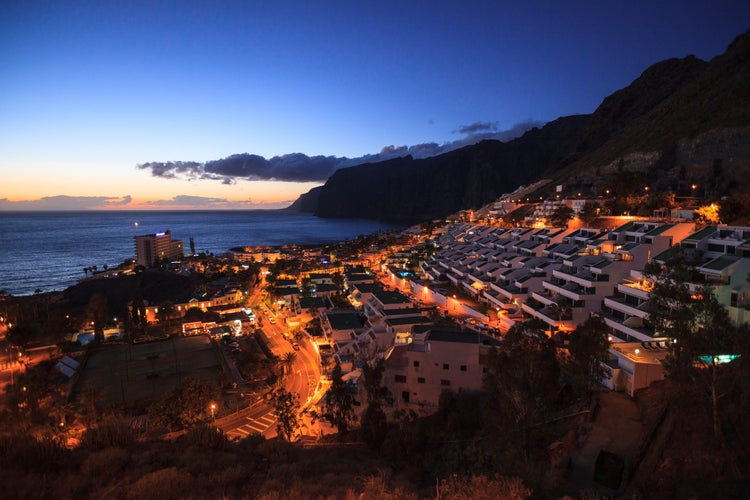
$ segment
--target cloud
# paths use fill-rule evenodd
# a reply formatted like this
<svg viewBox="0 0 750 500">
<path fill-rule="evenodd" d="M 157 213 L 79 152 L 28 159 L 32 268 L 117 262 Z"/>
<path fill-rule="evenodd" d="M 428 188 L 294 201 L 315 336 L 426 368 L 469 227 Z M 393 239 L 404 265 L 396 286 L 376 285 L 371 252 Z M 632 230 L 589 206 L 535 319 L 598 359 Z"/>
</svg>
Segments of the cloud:
<svg viewBox="0 0 750 500">
<path fill-rule="evenodd" d="M 324 182 L 338 169 L 366 163 L 373 163 L 404 156 L 410 155 L 414 158 L 426 158 L 438 155 L 488 139 L 507 141 L 518 137 L 531 128 L 541 126 L 543 123 L 529 120 L 518 124 L 508 130 L 498 131 L 498 122 L 477 122 L 459 127 L 457 132 L 464 135 L 463 138 L 440 145 L 434 142 L 423 143 L 410 146 L 386 145 L 378 153 L 365 155 L 355 158 L 328 156 L 308 156 L 302 153 L 293 153 L 274 157 L 267 159 L 260 155 L 248 153 L 235 154 L 221 159 L 204 162 L 189 161 L 149 162 L 137 165 L 138 169 L 150 171 L 152 176 L 170 179 L 195 180 L 200 179 L 217 180 L 225 184 L 233 184 L 240 180 L 254 181 L 259 180 L 289 182 Z"/>
<path fill-rule="evenodd" d="M 177 195 L 171 199 L 165 200 L 159 200 L 147 202 L 148 205 L 169 206 L 190 206 L 207 207 L 214 206 L 218 204 L 225 204 L 229 202 L 226 198 L 215 198 L 187 195 Z"/>
<path fill-rule="evenodd" d="M 164 208 L 201 209 L 265 209 L 284 208 L 290 205 L 293 201 L 269 202 L 255 202 L 249 199 L 245 200 L 232 201 L 225 198 L 221 198 L 205 197 L 193 195 L 177 195 L 170 199 L 166 199 L 144 202 L 144 206 Z"/>
<path fill-rule="evenodd" d="M 459 127 L 458 132 L 465 135 L 468 134 L 474 134 L 480 132 L 486 132 L 488 131 L 493 132 L 497 131 L 498 125 L 497 121 L 493 122 L 477 122 Z"/>
<path fill-rule="evenodd" d="M 29 200 L 11 201 L 6 198 L 0 199 L 0 210 L 77 210 L 104 209 L 123 206 L 131 203 L 132 199 L 130 195 L 119 197 L 93 196 L 76 196 L 59 195 L 45 197 L 35 200 Z"/>
</svg>

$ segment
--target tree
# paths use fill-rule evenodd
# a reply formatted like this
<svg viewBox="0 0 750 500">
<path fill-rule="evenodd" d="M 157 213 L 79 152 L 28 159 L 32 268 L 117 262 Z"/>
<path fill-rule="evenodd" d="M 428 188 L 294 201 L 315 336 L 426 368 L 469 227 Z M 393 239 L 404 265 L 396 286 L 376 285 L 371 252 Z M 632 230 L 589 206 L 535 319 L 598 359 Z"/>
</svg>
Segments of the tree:
<svg viewBox="0 0 750 500">
<path fill-rule="evenodd" d="M 186 379 L 180 387 L 169 390 L 151 404 L 148 410 L 148 415 L 153 424 L 171 432 L 182 428 L 186 428 L 196 424 L 210 422 L 211 416 L 210 404 L 220 395 L 218 385 L 210 384 L 193 379 Z"/>
<path fill-rule="evenodd" d="M 346 432 L 350 423 L 354 420 L 354 399 L 352 393 L 352 387 L 350 383 L 343 381 L 340 363 L 337 361 L 332 371 L 331 378 L 332 382 L 330 387 L 326 394 L 323 406 L 323 410 L 321 417 L 330 423 L 336 426 L 339 433 Z"/>
<path fill-rule="evenodd" d="M 21 323 L 15 325 L 6 332 L 6 338 L 11 345 L 24 349 L 28 343 L 40 338 L 43 333 L 42 326 L 38 323 Z"/>
<path fill-rule="evenodd" d="M 568 226 L 569 220 L 573 217 L 574 213 L 573 209 L 567 206 L 563 205 L 555 209 L 555 210 L 550 217 L 549 222 L 555 227 L 560 227 L 564 228 Z"/>
<path fill-rule="evenodd" d="M 195 245 L 194 238 L 191 236 L 189 239 L 189 249 L 190 247 L 191 256 L 194 256 L 195 254 Z"/>
<path fill-rule="evenodd" d="M 176 310 L 175 306 L 173 302 L 168 300 L 163 301 L 158 309 L 158 317 L 160 322 L 167 322 L 167 328 L 171 331 L 172 324 L 172 320 L 174 316 Z"/>
<path fill-rule="evenodd" d="M 699 207 L 695 211 L 694 220 L 700 224 L 706 225 L 709 224 L 718 224 L 720 221 L 720 209 L 717 205 L 712 203 L 712 204 Z"/>
<path fill-rule="evenodd" d="M 591 202 L 586 202 L 584 205 L 580 215 L 580 218 L 584 224 L 584 225 L 589 226 L 598 218 L 600 210 L 598 204 Z"/>
<path fill-rule="evenodd" d="M 571 312 L 571 308 L 570 301 L 565 297 L 560 297 L 557 301 L 550 304 L 549 308 L 552 314 L 556 315 L 557 321 L 556 327 L 560 330 L 563 320 L 569 319 Z"/>
<path fill-rule="evenodd" d="M 718 356 L 731 353 L 740 346 L 738 328 L 733 325 L 727 311 L 715 296 L 710 286 L 703 286 L 697 293 L 692 294 L 685 283 L 692 268 L 679 251 L 661 267 L 646 267 L 647 275 L 656 281 L 649 300 L 650 308 L 649 319 L 668 339 L 669 353 L 663 363 L 669 377 L 677 381 L 684 388 L 693 387 L 701 378 L 707 387 L 711 402 L 714 435 L 720 438 L 721 432 L 719 413 L 719 387 L 722 373 L 726 371 Z M 706 369 L 699 370 L 699 360 Z"/>
<path fill-rule="evenodd" d="M 280 387 L 272 392 L 271 398 L 277 418 L 277 434 L 285 441 L 289 441 L 293 438 L 300 426 L 297 413 L 299 405 L 296 396 L 282 387 Z"/>
<path fill-rule="evenodd" d="M 608 351 L 610 343 L 607 338 L 606 332 L 607 326 L 603 319 L 598 316 L 592 316 L 574 330 L 570 336 L 568 347 L 572 360 L 572 370 L 573 379 L 589 393 L 593 386 L 601 381 L 604 375 L 603 363 L 608 359 Z"/>
<path fill-rule="evenodd" d="M 491 351 L 488 362 L 488 369 L 484 379 L 484 388 L 488 394 L 490 413 L 498 413 L 507 426 L 507 430 L 521 454 L 524 461 L 529 462 L 532 435 L 550 414 L 559 385 L 560 370 L 553 342 L 543 332 L 543 326 L 534 320 L 516 325 L 509 330 L 500 346 Z"/>
<path fill-rule="evenodd" d="M 648 304 L 648 320 L 655 329 L 655 337 L 667 337 L 669 352 L 663 363 L 669 375 L 676 379 L 687 379 L 696 355 L 694 338 L 694 312 L 692 308 L 692 295 L 688 286 L 692 276 L 692 269 L 683 252 L 675 250 L 663 265 L 655 261 L 646 265 L 644 275 L 655 284 L 650 293 Z"/>
<path fill-rule="evenodd" d="M 364 385 L 367 396 L 367 407 L 362 416 L 361 423 L 361 432 L 366 443 L 372 448 L 377 449 L 381 446 L 387 435 L 388 431 L 387 420 L 384 408 L 385 404 L 391 404 L 392 398 L 389 390 L 382 385 L 382 379 L 385 368 L 383 357 L 374 362 L 363 364 L 363 375 Z"/>
<path fill-rule="evenodd" d="M 718 438 L 721 434 L 721 428 L 719 414 L 719 388 L 720 377 L 725 368 L 721 364 L 719 356 L 734 353 L 737 346 L 737 329 L 732 323 L 727 311 L 717 299 L 710 287 L 702 287 L 700 294 L 700 299 L 693 303 L 696 333 L 692 338 L 696 344 L 693 350 L 699 354 L 700 358 L 708 368 L 709 374 L 704 379 L 707 383 L 711 399 L 713 427 L 714 436 Z"/>
<path fill-rule="evenodd" d="M 297 358 L 297 354 L 294 352 L 287 352 L 282 356 L 281 361 L 284 368 L 285 373 L 290 370 Z"/>
<path fill-rule="evenodd" d="M 107 300 L 107 296 L 97 292 L 92 294 L 86 307 L 88 317 L 93 324 L 96 339 L 101 342 L 104 338 L 104 327 L 108 313 Z"/>
<path fill-rule="evenodd" d="M 138 289 L 133 299 L 131 307 L 131 315 L 133 324 L 141 334 L 145 335 L 147 328 L 146 302 L 141 291 Z"/>
</svg>

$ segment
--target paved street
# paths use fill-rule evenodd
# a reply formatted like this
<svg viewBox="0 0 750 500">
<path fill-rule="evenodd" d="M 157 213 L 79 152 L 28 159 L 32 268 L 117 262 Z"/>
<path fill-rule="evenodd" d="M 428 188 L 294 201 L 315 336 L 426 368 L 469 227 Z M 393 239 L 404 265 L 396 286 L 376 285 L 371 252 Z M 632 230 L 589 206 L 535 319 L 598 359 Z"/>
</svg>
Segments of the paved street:
<svg viewBox="0 0 750 500">
<path fill-rule="evenodd" d="M 270 350 L 278 358 L 282 360 L 287 356 L 293 356 L 293 362 L 286 368 L 287 372 L 284 379 L 285 388 L 289 392 L 296 395 L 302 412 L 320 396 L 320 379 L 321 375 L 319 355 L 314 345 L 308 339 L 303 339 L 298 342 L 299 349 L 293 349 L 294 339 L 288 334 L 282 317 L 277 315 L 260 304 L 260 285 L 253 292 L 249 301 L 257 317 L 261 318 L 264 333 Z M 257 401 L 249 407 L 234 414 L 217 420 L 217 425 L 231 438 L 243 438 L 252 434 L 262 434 L 267 438 L 276 437 L 276 417 L 270 403 L 266 401 Z"/>
<path fill-rule="evenodd" d="M 268 438 L 276 436 L 276 417 L 271 406 L 267 403 L 263 401 L 258 401 L 249 407 L 233 415 L 230 415 L 221 419 L 216 422 L 219 427 L 231 438 L 243 438 L 253 434 L 261 434 Z"/>
</svg>

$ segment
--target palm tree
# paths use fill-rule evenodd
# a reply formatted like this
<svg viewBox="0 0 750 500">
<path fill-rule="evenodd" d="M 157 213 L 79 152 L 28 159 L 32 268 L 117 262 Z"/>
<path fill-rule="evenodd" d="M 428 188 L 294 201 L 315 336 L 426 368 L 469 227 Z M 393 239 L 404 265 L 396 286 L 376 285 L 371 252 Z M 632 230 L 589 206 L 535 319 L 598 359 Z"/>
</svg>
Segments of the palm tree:
<svg viewBox="0 0 750 500">
<path fill-rule="evenodd" d="M 292 352 L 288 352 L 283 355 L 282 360 L 282 364 L 285 368 L 285 372 L 289 369 L 290 369 L 297 357 L 296 353 Z"/>
<path fill-rule="evenodd" d="M 160 322 L 165 321 L 169 330 L 171 331 L 171 325 L 175 310 L 175 306 L 173 302 L 167 300 L 163 302 L 159 307 L 158 315 Z"/>
<path fill-rule="evenodd" d="M 557 319 L 557 324 L 555 325 L 559 330 L 563 321 L 568 318 L 568 317 L 571 312 L 571 307 L 569 301 L 565 298 L 561 298 L 556 302 L 551 304 L 549 308 L 552 313 L 556 315 Z"/>
</svg>

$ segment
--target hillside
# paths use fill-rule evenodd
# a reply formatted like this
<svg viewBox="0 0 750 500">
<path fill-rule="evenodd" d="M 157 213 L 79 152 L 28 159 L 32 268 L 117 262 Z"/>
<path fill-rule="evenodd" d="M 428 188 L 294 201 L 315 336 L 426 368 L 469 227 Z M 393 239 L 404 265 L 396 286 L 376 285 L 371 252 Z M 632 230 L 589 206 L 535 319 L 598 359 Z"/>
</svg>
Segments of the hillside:
<svg viewBox="0 0 750 500">
<path fill-rule="evenodd" d="M 568 192 L 583 191 L 590 195 L 602 194 L 606 185 L 633 190 L 647 181 L 659 189 L 677 192 L 696 182 L 704 187 L 704 196 L 717 198 L 750 192 L 750 147 L 750 46 L 750 31 L 735 39 L 725 53 L 706 63 L 693 56 L 659 62 L 647 69 L 629 85 L 607 97 L 592 114 L 563 117 L 507 143 L 487 141 L 431 158 L 416 161 L 410 157 L 352 167 L 335 172 L 323 186 L 303 196 L 293 205 L 294 209 L 313 211 L 321 217 L 360 217 L 409 222 L 441 217 L 462 209 L 475 208 L 492 201 L 502 194 L 546 176 L 554 181 L 551 185 L 564 184 Z M 621 179 L 624 172 L 637 173 L 638 182 L 631 185 Z"/>
</svg>

